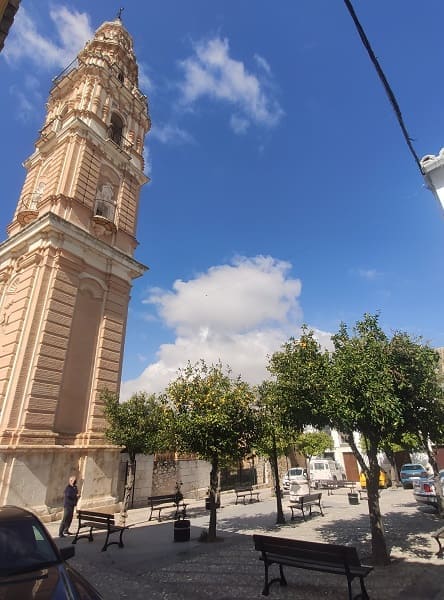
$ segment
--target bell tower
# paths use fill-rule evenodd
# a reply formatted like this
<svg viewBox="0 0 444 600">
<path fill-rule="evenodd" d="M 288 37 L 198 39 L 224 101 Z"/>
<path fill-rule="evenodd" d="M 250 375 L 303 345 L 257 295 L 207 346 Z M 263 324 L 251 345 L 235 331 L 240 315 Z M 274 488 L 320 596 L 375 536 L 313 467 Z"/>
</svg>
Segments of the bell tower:
<svg viewBox="0 0 444 600">
<path fill-rule="evenodd" d="M 75 472 L 82 484 L 82 505 L 104 506 L 114 503 L 117 489 L 116 474 L 119 451 L 107 444 L 103 434 L 104 424 L 99 394 L 103 388 L 119 390 L 127 311 L 132 280 L 145 273 L 146 267 L 134 259 L 136 227 L 140 187 L 149 180 L 144 173 L 143 140 L 150 127 L 147 100 L 138 87 L 138 70 L 131 37 L 119 18 L 100 26 L 73 63 L 54 80 L 47 105 L 46 119 L 35 144 L 35 150 L 24 164 L 27 173 L 14 216 L 7 229 L 8 239 L 0 245 L 0 504 L 10 503 L 30 506 L 44 515 L 60 506 L 61 492 L 68 476 Z"/>
</svg>

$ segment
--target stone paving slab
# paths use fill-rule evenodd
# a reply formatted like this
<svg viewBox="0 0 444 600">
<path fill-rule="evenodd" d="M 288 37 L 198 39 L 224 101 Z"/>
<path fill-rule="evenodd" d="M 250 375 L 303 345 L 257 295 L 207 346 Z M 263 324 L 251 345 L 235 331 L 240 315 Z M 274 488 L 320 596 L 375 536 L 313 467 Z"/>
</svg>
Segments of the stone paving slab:
<svg viewBox="0 0 444 600">
<path fill-rule="evenodd" d="M 287 495 L 283 501 L 287 524 L 276 526 L 276 501 L 267 491 L 262 494 L 262 502 L 234 505 L 234 496 L 224 496 L 218 515 L 218 533 L 224 540 L 213 543 L 199 542 L 200 533 L 208 526 L 208 513 L 203 507 L 203 502 L 190 502 L 191 538 L 189 542 L 173 542 L 173 520 L 147 522 L 147 508 L 130 510 L 128 520 L 130 528 L 124 535 L 125 548 L 110 546 L 106 552 L 101 552 L 103 533 L 97 533 L 93 543 L 81 539 L 76 546 L 76 556 L 71 561 L 99 590 L 107 600 L 130 598 L 134 600 L 229 600 L 262 598 L 263 566 L 253 546 L 251 534 L 263 532 L 273 535 L 356 546 L 363 563 L 370 562 L 371 551 L 367 502 L 363 501 L 358 505 L 349 505 L 346 490 L 337 490 L 330 496 L 323 494 L 324 518 L 316 513 L 305 522 L 300 517 L 291 522 Z M 429 535 L 443 524 L 430 509 L 419 509 L 410 490 L 388 489 L 381 492 L 381 503 L 387 540 L 390 545 L 392 560 L 391 566 L 376 568 L 365 580 L 371 600 L 444 600 L 444 561 L 436 557 L 437 544 Z M 302 600 L 322 598 L 335 599 L 347 598 L 346 577 L 286 568 L 288 587 L 272 586 L 269 600 Z M 55 538 L 60 546 L 69 544 L 71 540 Z M 55 536 L 57 527 L 56 523 L 47 526 Z"/>
</svg>

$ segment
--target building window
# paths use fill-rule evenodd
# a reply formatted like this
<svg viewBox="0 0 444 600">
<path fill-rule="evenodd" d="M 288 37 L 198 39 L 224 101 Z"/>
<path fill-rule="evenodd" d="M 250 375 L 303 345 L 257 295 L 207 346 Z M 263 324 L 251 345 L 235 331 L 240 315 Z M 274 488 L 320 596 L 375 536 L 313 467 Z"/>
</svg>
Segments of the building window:
<svg viewBox="0 0 444 600">
<path fill-rule="evenodd" d="M 120 146 L 122 141 L 124 124 L 120 116 L 115 113 L 113 113 L 111 117 L 111 121 L 109 129 L 109 136 L 111 140 Z"/>
</svg>

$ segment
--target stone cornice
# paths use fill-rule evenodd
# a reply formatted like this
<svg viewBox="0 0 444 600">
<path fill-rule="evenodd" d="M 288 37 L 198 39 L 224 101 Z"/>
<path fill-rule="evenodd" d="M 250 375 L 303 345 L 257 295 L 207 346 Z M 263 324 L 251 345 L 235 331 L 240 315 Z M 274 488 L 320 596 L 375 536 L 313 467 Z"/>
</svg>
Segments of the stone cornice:
<svg viewBox="0 0 444 600">
<path fill-rule="evenodd" d="M 0 245 L 0 263 L 3 256 L 11 258 L 16 255 L 50 246 L 59 249 L 63 249 L 82 260 L 87 256 L 89 264 L 94 263 L 99 268 L 129 282 L 133 279 L 142 276 L 149 268 L 130 256 L 92 236 L 86 231 L 52 213 L 46 213 L 38 219 Z"/>
</svg>

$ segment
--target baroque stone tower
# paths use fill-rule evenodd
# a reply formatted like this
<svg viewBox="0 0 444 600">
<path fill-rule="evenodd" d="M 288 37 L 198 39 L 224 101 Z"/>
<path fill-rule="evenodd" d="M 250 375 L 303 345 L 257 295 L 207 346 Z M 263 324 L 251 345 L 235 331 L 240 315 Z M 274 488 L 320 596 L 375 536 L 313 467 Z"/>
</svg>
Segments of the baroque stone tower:
<svg viewBox="0 0 444 600">
<path fill-rule="evenodd" d="M 53 83 L 48 102 L 46 120 L 35 144 L 35 150 L 25 163 L 27 174 L 14 216 L 8 228 L 8 238 L 0 247 L 0 504 L 12 503 L 32 507 L 44 516 L 56 512 L 68 476 L 74 473 L 79 479 L 83 506 L 107 506 L 116 503 L 118 450 L 108 445 L 103 435 L 104 423 L 100 400 L 102 388 L 119 391 L 127 311 L 132 281 L 147 269 L 133 258 L 137 242 L 135 236 L 140 187 L 145 183 L 143 152 L 144 138 L 150 127 L 146 97 L 138 89 L 138 70 L 131 37 L 118 19 L 101 25 L 74 62 Z"/>
</svg>

